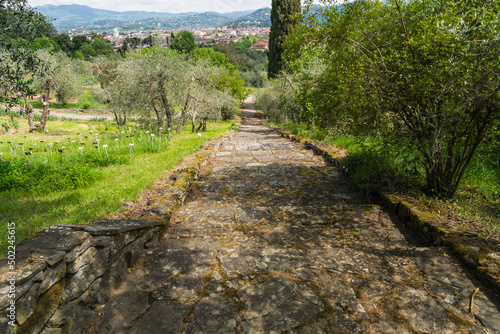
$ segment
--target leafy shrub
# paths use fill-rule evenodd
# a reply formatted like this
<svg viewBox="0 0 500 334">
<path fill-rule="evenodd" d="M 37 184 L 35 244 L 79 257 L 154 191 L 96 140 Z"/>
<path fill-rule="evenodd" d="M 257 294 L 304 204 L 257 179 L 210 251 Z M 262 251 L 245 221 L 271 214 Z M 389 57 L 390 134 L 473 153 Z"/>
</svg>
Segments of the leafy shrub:
<svg viewBox="0 0 500 334">
<path fill-rule="evenodd" d="M 6 133 L 7 132 L 10 130 L 10 126 L 9 126 L 8 122 L 4 122 L 6 123 L 1 123 L 1 125 Z"/>
<path fill-rule="evenodd" d="M 364 190 L 370 191 L 381 188 L 403 190 L 403 189 L 415 191 L 421 190 L 423 178 L 421 160 L 415 148 L 408 144 L 387 142 L 379 138 L 357 138 L 349 136 L 347 137 L 339 137 L 336 144 L 348 148 L 349 154 L 341 162 L 348 175 L 349 179 L 360 188 Z"/>
<path fill-rule="evenodd" d="M 75 118 L 71 118 L 61 117 L 61 121 L 67 121 L 72 122 L 70 121 L 76 122 L 80 121 L 79 120 Z"/>
<path fill-rule="evenodd" d="M 16 130 L 20 128 L 19 121 L 17 119 L 18 116 L 19 118 L 19 112 L 12 111 L 8 111 L 8 114 L 12 125 Z"/>
<path fill-rule="evenodd" d="M 90 103 L 83 103 L 83 104 L 82 108 L 85 109 L 90 109 L 91 107 Z"/>
<path fill-rule="evenodd" d="M 106 122 L 107 120 L 107 118 L 105 117 L 94 117 L 90 119 L 90 121 L 101 122 Z"/>
</svg>

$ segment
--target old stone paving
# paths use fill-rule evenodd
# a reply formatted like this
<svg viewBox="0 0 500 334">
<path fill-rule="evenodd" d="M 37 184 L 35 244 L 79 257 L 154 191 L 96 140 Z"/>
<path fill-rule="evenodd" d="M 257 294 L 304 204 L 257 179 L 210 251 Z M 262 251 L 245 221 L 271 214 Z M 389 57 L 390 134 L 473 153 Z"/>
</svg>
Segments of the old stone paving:
<svg viewBox="0 0 500 334">
<path fill-rule="evenodd" d="M 421 247 L 406 233 L 403 225 L 378 205 L 367 204 L 345 181 L 336 167 L 327 167 L 321 158 L 263 126 L 248 121 L 233 137 L 222 144 L 216 156 L 202 170 L 199 180 L 193 184 L 184 206 L 177 212 L 167 233 L 157 248 L 147 251 L 109 303 L 102 307 L 94 320 L 92 331 L 99 333 L 412 333 L 494 333 L 499 323 L 499 310 L 477 285 L 471 275 L 450 255 L 440 248 Z"/>
</svg>

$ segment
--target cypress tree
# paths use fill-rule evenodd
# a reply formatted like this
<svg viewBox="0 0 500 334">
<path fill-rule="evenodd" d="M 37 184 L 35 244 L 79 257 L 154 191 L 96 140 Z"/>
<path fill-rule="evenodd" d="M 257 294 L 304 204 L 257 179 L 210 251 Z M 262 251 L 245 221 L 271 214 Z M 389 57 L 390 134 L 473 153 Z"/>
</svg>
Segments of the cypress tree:
<svg viewBox="0 0 500 334">
<path fill-rule="evenodd" d="M 271 19 L 271 28 L 269 46 L 269 58 L 268 77 L 272 78 L 276 77 L 282 68 L 282 54 L 284 50 L 283 44 L 284 44 L 286 37 L 291 31 L 296 22 L 294 19 L 294 15 L 301 12 L 301 7 L 300 0 L 272 0 Z"/>
</svg>

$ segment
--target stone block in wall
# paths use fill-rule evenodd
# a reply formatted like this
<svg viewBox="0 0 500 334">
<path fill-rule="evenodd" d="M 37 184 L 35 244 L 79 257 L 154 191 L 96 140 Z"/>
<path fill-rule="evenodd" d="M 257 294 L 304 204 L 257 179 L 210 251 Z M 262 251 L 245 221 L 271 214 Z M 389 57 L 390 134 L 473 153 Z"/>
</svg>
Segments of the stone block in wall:
<svg viewBox="0 0 500 334">
<path fill-rule="evenodd" d="M 99 250 L 88 264 L 83 266 L 74 274 L 66 277 L 66 286 L 62 298 L 63 302 L 74 300 L 83 294 L 95 280 L 101 276 L 109 267 L 109 249 L 105 248 L 100 250 Z"/>
<path fill-rule="evenodd" d="M 47 326 L 52 328 L 57 327 L 61 328 L 71 321 L 71 319 L 75 317 L 75 312 L 77 311 L 77 307 L 81 302 L 80 298 L 76 300 L 65 303 L 59 306 L 47 322 Z"/>
<path fill-rule="evenodd" d="M 39 297 L 34 308 L 32 316 L 27 319 L 22 325 L 16 327 L 16 333 L 39 333 L 45 326 L 49 319 L 54 313 L 59 305 L 64 284 L 62 280 L 55 284 L 47 291 Z"/>
<path fill-rule="evenodd" d="M 26 293 L 16 300 L 16 319 L 17 323 L 21 325 L 31 316 L 36 305 L 36 303 L 41 294 L 40 291 L 40 283 L 34 283 Z"/>
<path fill-rule="evenodd" d="M 65 257 L 65 261 L 69 263 L 74 262 L 80 255 L 88 250 L 94 243 L 94 238 L 90 237 L 90 234 L 88 238 L 82 242 L 82 243 L 66 253 Z"/>
<path fill-rule="evenodd" d="M 77 272 L 84 266 L 90 263 L 94 257 L 98 252 L 98 250 L 94 247 L 89 247 L 81 254 L 74 259 L 67 267 L 67 273 L 69 274 L 73 274 Z"/>
<path fill-rule="evenodd" d="M 119 285 L 124 279 L 128 273 L 126 260 L 124 257 L 120 257 L 113 262 L 110 267 L 110 271 L 106 273 L 108 277 L 107 276 L 107 280 L 112 288 L 117 288 Z"/>
<path fill-rule="evenodd" d="M 41 284 L 40 285 L 40 292 L 41 294 L 45 292 L 49 289 L 57 282 L 63 278 L 66 274 L 66 262 L 62 260 L 57 266 L 49 268 L 47 268 L 45 273 L 44 274 L 44 278 Z"/>
<path fill-rule="evenodd" d="M 144 228 L 152 228 L 161 225 L 158 221 L 136 220 L 103 220 L 93 224 L 87 225 L 59 225 L 62 226 L 69 226 L 73 229 L 77 230 L 84 231 L 93 236 L 111 236 L 119 234 L 124 234 L 128 232 L 133 231 Z"/>
<path fill-rule="evenodd" d="M 43 334 L 63 334 L 63 330 L 60 328 L 46 328 L 40 333 Z"/>
</svg>

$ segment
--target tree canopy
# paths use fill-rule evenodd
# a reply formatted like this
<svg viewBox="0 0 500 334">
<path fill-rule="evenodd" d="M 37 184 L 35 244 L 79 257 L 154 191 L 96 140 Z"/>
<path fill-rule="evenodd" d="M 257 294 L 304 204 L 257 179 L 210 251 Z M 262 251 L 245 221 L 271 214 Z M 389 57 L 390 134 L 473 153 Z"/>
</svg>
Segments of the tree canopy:
<svg viewBox="0 0 500 334">
<path fill-rule="evenodd" d="M 192 51 L 196 48 L 196 44 L 194 34 L 189 31 L 180 31 L 179 33 L 175 34 L 172 33 L 171 42 L 170 48 L 171 46 L 171 48 L 180 52 L 186 53 L 190 53 Z"/>
<path fill-rule="evenodd" d="M 16 102 L 11 92 L 18 92 L 27 95 L 33 94 L 30 84 L 29 75 L 38 72 L 44 68 L 44 64 L 36 56 L 33 50 L 28 47 L 27 43 L 34 41 L 36 38 L 53 34 L 55 30 L 50 22 L 42 15 L 36 12 L 29 6 L 25 0 L 0 0 L 0 79 L 2 91 L 2 100 L 8 101 L 10 104 Z"/>
</svg>

